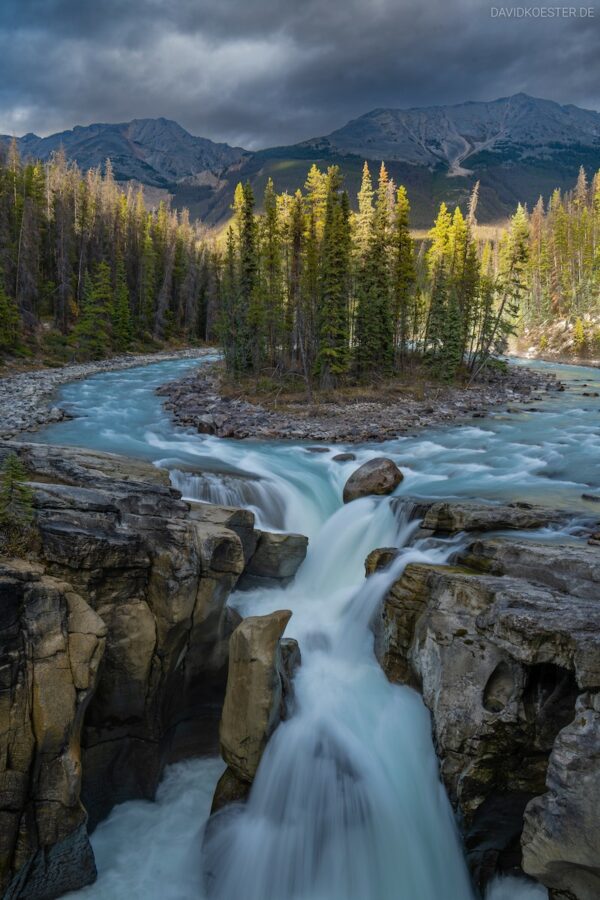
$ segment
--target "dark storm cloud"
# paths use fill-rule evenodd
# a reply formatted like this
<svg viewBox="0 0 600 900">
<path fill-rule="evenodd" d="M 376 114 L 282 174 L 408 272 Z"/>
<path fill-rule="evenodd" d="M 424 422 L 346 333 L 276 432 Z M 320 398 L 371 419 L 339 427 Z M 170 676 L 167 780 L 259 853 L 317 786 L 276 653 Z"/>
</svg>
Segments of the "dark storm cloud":
<svg viewBox="0 0 600 900">
<path fill-rule="evenodd" d="M 291 142 L 327 132 L 373 107 L 426 105 L 495 98 L 519 91 L 598 109 L 600 6 L 593 18 L 507 20 L 491 17 L 490 7 L 507 1 L 453 0 L 428 2 L 409 0 L 179 0 L 0 0 L 0 131 L 46 133 L 80 124 L 162 115 L 175 119 L 194 133 L 251 147 Z"/>
</svg>

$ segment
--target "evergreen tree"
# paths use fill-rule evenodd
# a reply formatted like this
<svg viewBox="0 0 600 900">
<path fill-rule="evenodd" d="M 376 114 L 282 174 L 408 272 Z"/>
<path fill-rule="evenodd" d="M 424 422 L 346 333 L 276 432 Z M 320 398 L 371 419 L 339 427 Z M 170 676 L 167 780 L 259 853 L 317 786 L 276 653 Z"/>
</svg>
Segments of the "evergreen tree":
<svg viewBox="0 0 600 900">
<path fill-rule="evenodd" d="M 106 355 L 109 347 L 108 323 L 111 317 L 113 293 L 111 283 L 110 269 L 104 261 L 97 265 L 93 278 L 86 273 L 84 277 L 84 284 L 82 304 L 79 316 L 72 335 L 74 344 L 85 358 L 99 359 Z"/>
<path fill-rule="evenodd" d="M 3 553 L 13 555 L 20 555 L 28 546 L 31 541 L 33 530 L 33 492 L 25 482 L 28 476 L 26 471 L 18 456 L 11 452 L 5 458 L 0 469 L 0 549 Z"/>
<path fill-rule="evenodd" d="M 2 270 L 0 268 L 0 351 L 14 349 L 18 342 L 20 320 L 16 303 L 7 293 L 4 286 L 4 282 Z"/>
<path fill-rule="evenodd" d="M 261 252 L 262 264 L 261 271 L 263 283 L 261 289 L 263 296 L 266 351 L 269 364 L 274 366 L 280 365 L 284 339 L 283 331 L 284 327 L 283 283 L 281 229 L 277 206 L 277 199 L 272 179 L 269 178 L 264 195 L 264 215 L 262 219 Z"/>
<path fill-rule="evenodd" d="M 120 256 L 117 261 L 116 286 L 114 301 L 111 308 L 112 339 L 113 347 L 118 351 L 123 352 L 130 348 L 132 340 L 132 327 L 130 305 L 130 297 L 123 260 Z"/>
<path fill-rule="evenodd" d="M 323 232 L 318 323 L 319 340 L 316 358 L 316 370 L 323 388 L 332 388 L 348 370 L 349 360 L 349 305 L 350 249 L 349 205 L 347 193 L 341 193 L 341 178 L 337 165 L 328 169 L 325 217 Z"/>
<path fill-rule="evenodd" d="M 395 211 L 391 241 L 392 253 L 392 272 L 391 279 L 392 301 L 392 316 L 394 344 L 399 365 L 404 366 L 410 339 L 416 336 L 418 325 L 414 302 L 416 278 L 413 243 L 409 229 L 410 206 L 405 188 L 401 185 L 397 191 Z"/>
<path fill-rule="evenodd" d="M 374 194 L 368 162 L 364 162 L 361 186 L 357 196 L 358 210 L 354 218 L 354 230 L 353 234 L 354 250 L 362 263 L 370 244 L 374 213 L 373 200 Z"/>
<path fill-rule="evenodd" d="M 390 290 L 390 274 L 388 250 L 389 229 L 388 179 L 385 167 L 382 163 L 379 178 L 375 211 L 371 220 L 367 247 L 359 275 L 357 291 L 358 297 L 354 358 L 356 371 L 361 376 L 376 374 L 390 374 L 393 365 L 394 339 Z"/>
<path fill-rule="evenodd" d="M 257 374 L 264 358 L 265 349 L 264 330 L 264 306 L 260 292 L 259 279 L 259 262 L 257 242 L 257 226 L 254 214 L 255 200 L 249 181 L 243 186 L 243 203 L 240 215 L 239 282 L 239 287 L 235 311 L 237 340 L 236 363 L 238 372 L 253 370 Z"/>
</svg>

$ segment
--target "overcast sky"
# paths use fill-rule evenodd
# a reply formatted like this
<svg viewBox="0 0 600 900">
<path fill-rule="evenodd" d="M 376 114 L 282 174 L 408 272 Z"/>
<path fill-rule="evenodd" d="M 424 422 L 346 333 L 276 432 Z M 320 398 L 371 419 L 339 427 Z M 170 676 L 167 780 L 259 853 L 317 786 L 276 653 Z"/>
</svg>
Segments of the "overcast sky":
<svg viewBox="0 0 600 900">
<path fill-rule="evenodd" d="M 600 4 L 592 18 L 501 19 L 490 11 L 506 0 L 359 0 L 0 0 L 0 132 L 20 135 L 30 130 L 43 135 L 82 124 L 161 116 L 174 119 L 195 134 L 251 148 L 289 143 L 329 132 L 352 118 L 379 106 L 405 107 L 491 99 L 520 92 L 595 109 L 600 109 Z"/>
</svg>

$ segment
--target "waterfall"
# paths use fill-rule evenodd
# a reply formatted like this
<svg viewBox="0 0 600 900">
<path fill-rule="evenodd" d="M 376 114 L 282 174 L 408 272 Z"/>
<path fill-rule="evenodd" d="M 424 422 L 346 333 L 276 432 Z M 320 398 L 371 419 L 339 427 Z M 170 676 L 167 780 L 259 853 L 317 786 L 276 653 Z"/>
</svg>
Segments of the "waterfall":
<svg viewBox="0 0 600 900">
<path fill-rule="evenodd" d="M 264 755 L 247 805 L 225 810 L 213 821 L 205 848 L 209 896 L 218 900 L 358 900 L 470 900 L 472 892 L 450 806 L 440 782 L 430 735 L 430 719 L 417 693 L 388 683 L 375 658 L 369 624 L 387 589 L 410 561 L 444 562 L 451 550 L 448 546 L 426 549 L 406 546 L 419 522 L 410 518 L 410 505 L 398 519 L 391 510 L 390 501 L 368 498 L 341 508 L 325 523 L 294 583 L 287 588 L 233 596 L 232 601 L 244 614 L 289 607 L 294 612 L 287 633 L 299 640 L 303 660 L 295 681 L 295 712 L 277 729 Z M 404 547 L 389 569 L 361 581 L 364 556 L 376 546 Z"/>
<path fill-rule="evenodd" d="M 220 813 L 206 840 L 203 864 L 201 832 L 221 763 L 196 760 L 170 768 L 155 804 L 135 802 L 120 805 L 92 836 L 100 874 L 97 884 L 78 894 L 100 900 L 204 900 L 203 865 L 212 900 L 474 900 L 452 812 L 439 778 L 428 714 L 417 692 L 388 683 L 375 658 L 370 623 L 388 587 L 411 561 L 444 562 L 457 547 L 451 542 L 419 539 L 420 498 L 458 497 L 539 502 L 589 514 L 581 494 L 600 491 L 600 437 L 596 391 L 600 391 L 598 371 L 586 370 L 590 397 L 576 389 L 537 403 L 540 412 L 508 415 L 500 411 L 478 428 L 458 423 L 376 446 L 352 447 L 356 460 L 336 462 L 339 446 L 318 454 L 291 442 L 227 441 L 172 427 L 153 388 L 185 370 L 184 364 L 166 364 L 104 375 L 64 387 L 62 397 L 79 418 L 50 427 L 35 439 L 90 447 L 150 459 L 169 470 L 173 485 L 191 500 L 246 506 L 254 511 L 258 528 L 302 532 L 310 537 L 309 553 L 290 586 L 239 592 L 230 599 L 243 615 L 266 613 L 281 607 L 294 611 L 286 632 L 300 642 L 303 662 L 295 678 L 296 705 L 292 717 L 280 725 L 269 742 L 247 805 Z M 343 484 L 355 467 L 376 455 L 388 455 L 400 465 L 405 477 L 395 497 L 341 503 Z M 511 879 L 500 879 L 489 889 L 486 900 L 539 900 L 547 895 L 542 888 Z M 401 550 L 388 570 L 364 580 L 364 559 L 373 548 L 388 546 Z M 561 379 L 581 380 L 582 370 L 560 367 Z M 556 529 L 544 536 L 548 541 L 565 537 Z"/>
</svg>

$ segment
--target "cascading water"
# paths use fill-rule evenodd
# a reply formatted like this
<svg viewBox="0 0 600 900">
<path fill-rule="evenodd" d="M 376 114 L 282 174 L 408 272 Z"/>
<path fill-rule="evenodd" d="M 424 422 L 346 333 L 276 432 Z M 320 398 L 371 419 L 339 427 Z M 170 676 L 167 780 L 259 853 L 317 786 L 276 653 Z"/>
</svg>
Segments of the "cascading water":
<svg viewBox="0 0 600 900">
<path fill-rule="evenodd" d="M 232 601 L 244 615 L 288 607 L 294 611 L 287 632 L 299 640 L 303 660 L 295 681 L 296 708 L 292 717 L 277 729 L 267 748 L 247 807 L 224 815 L 206 842 L 206 862 L 211 900 L 469 900 L 473 897 L 449 803 L 439 781 L 428 716 L 417 693 L 388 684 L 375 659 L 369 621 L 388 585 L 413 560 L 443 561 L 453 549 L 446 542 L 407 544 L 415 526 L 398 512 L 398 499 L 362 499 L 343 507 L 340 490 L 351 471 L 364 460 L 384 453 L 400 463 L 406 477 L 397 494 L 538 500 L 583 510 L 582 491 L 599 492 L 600 476 L 597 401 L 584 399 L 576 388 L 549 402 L 540 402 L 540 413 L 493 417 L 481 428 L 458 426 L 379 445 L 353 448 L 358 460 L 340 464 L 331 459 L 339 449 L 314 455 L 298 444 L 225 441 L 173 429 L 152 389 L 190 364 L 164 364 L 98 377 L 64 388 L 63 397 L 80 418 L 47 429 L 39 439 L 93 447 L 149 458 L 171 470 L 173 481 L 187 498 L 250 505 L 260 527 L 305 532 L 311 541 L 308 555 L 294 582 L 283 590 L 267 589 L 234 594 Z M 213 761 L 193 761 L 170 769 L 155 804 L 129 803 L 117 808 L 92 836 L 101 872 L 97 884 L 79 893 L 85 897 L 156 900 L 200 900 L 204 895 L 199 829 L 208 812 L 208 797 L 222 767 Z M 546 896 L 543 890 L 508 879 L 493 885 L 486 900 L 530 900 Z M 364 579 L 363 561 L 370 550 L 384 546 L 404 546 L 390 570 Z M 599 373 L 565 368 L 560 376 L 592 382 Z"/>
<path fill-rule="evenodd" d="M 437 765 L 431 742 L 429 718 L 418 696 L 408 689 L 391 686 L 374 658 L 369 622 L 387 588 L 409 561 L 444 562 L 453 548 L 448 546 L 407 548 L 386 573 L 373 575 L 360 586 L 362 561 L 373 546 L 403 546 L 418 523 L 396 523 L 388 501 L 365 499 L 340 509 L 325 525 L 293 585 L 286 589 L 234 595 L 233 601 L 244 615 L 287 607 L 295 612 L 287 631 L 299 640 L 303 662 L 295 680 L 295 708 L 293 716 L 279 727 L 266 750 L 248 804 L 216 820 L 206 847 L 206 865 L 210 874 L 210 897 L 226 900 L 242 896 L 248 900 L 415 900 L 468 900 L 472 895 L 450 807 L 437 775 Z"/>
</svg>

